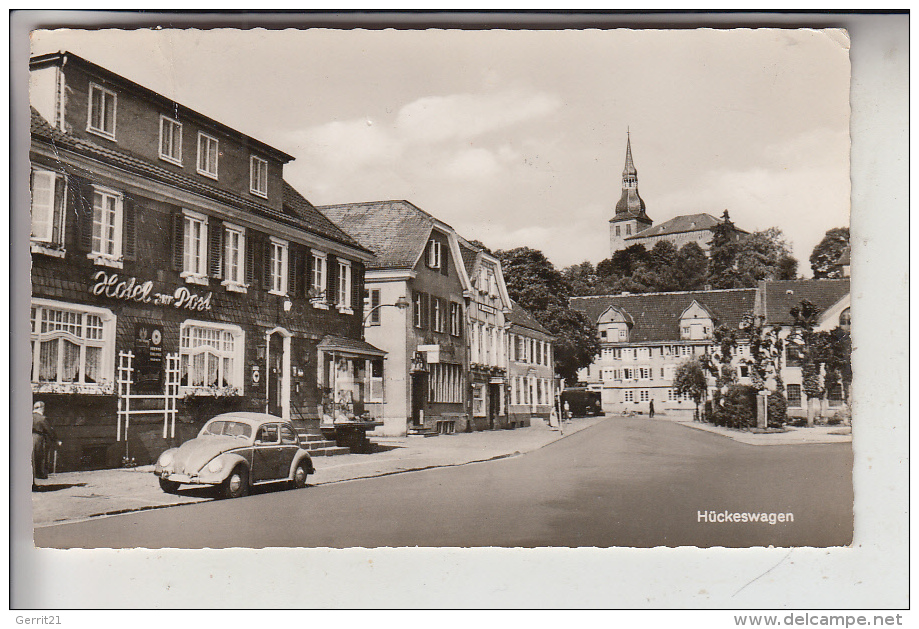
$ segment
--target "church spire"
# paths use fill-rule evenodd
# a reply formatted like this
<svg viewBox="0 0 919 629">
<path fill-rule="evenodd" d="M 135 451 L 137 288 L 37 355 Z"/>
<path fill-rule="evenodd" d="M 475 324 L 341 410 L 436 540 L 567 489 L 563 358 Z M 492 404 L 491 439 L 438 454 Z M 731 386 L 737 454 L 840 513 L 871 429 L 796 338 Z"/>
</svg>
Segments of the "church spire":
<svg viewBox="0 0 919 629">
<path fill-rule="evenodd" d="M 638 193 L 637 174 L 632 155 L 629 130 L 627 128 L 627 141 L 625 165 L 622 175 L 622 195 L 619 201 L 616 205 L 616 217 L 626 216 L 645 217 L 645 204 Z"/>
</svg>

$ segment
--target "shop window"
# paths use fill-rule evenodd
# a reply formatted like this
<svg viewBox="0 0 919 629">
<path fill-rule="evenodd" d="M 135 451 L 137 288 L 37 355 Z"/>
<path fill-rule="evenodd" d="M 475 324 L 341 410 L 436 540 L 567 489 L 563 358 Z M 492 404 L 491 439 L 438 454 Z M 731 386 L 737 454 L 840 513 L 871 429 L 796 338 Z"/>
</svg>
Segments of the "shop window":
<svg viewBox="0 0 919 629">
<path fill-rule="evenodd" d="M 442 363 L 430 365 L 428 381 L 429 387 L 429 398 L 432 403 L 451 403 L 456 404 L 464 402 L 462 393 L 464 380 L 461 365 Z"/>
<path fill-rule="evenodd" d="M 66 178 L 61 174 L 45 170 L 33 169 L 31 175 L 31 242 L 45 248 L 59 249 L 63 247 L 63 228 L 66 200 Z"/>
<path fill-rule="evenodd" d="M 486 414 L 486 402 L 485 395 L 486 397 L 485 385 L 478 383 L 473 383 L 473 416 L 478 417 L 484 417 Z"/>
<path fill-rule="evenodd" d="M 238 326 L 196 321 L 187 321 L 181 325 L 180 344 L 180 383 L 186 392 L 205 393 L 243 394 L 244 331 Z"/>
<path fill-rule="evenodd" d="M 36 299 L 31 302 L 31 334 L 32 366 L 31 381 L 35 390 L 46 391 L 102 393 L 114 383 L 114 328 L 116 319 L 110 310 Z"/>
<path fill-rule="evenodd" d="M 268 194 L 268 162 L 254 155 L 250 157 L 250 192 L 260 197 L 267 198 Z"/>
<path fill-rule="evenodd" d="M 210 178 L 218 179 L 218 167 L 219 143 L 217 139 L 200 132 L 198 138 L 198 149 L 197 172 Z"/>
<path fill-rule="evenodd" d="M 115 128 L 117 97 L 115 93 L 94 83 L 90 83 L 90 94 L 88 114 L 87 130 L 95 134 L 114 140 L 115 136 Z"/>
<path fill-rule="evenodd" d="M 180 166 L 182 165 L 182 124 L 175 120 L 162 115 L 160 118 L 160 140 L 159 157 L 164 160 Z"/>
<path fill-rule="evenodd" d="M 800 408 L 802 405 L 802 398 L 801 385 L 797 384 L 789 384 L 786 388 L 786 397 L 789 407 Z"/>
<path fill-rule="evenodd" d="M 207 216 L 188 210 L 184 210 L 183 253 L 183 271 L 181 275 L 187 282 L 206 285 L 207 281 Z"/>
<path fill-rule="evenodd" d="M 376 403 L 382 403 L 384 400 L 384 382 L 383 378 L 384 370 L 384 363 L 383 359 L 371 359 L 370 390 L 369 402 Z"/>
</svg>

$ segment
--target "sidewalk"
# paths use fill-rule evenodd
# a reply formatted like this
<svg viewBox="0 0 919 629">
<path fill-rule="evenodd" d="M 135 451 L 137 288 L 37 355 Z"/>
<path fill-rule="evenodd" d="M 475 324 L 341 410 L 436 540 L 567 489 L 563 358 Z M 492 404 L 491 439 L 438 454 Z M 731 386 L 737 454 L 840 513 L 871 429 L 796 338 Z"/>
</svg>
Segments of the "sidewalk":
<svg viewBox="0 0 919 629">
<path fill-rule="evenodd" d="M 425 437 L 417 436 L 373 440 L 391 449 L 373 454 L 355 454 L 314 458 L 316 473 L 308 478 L 309 485 L 320 485 L 437 467 L 454 466 L 508 457 L 532 451 L 603 421 L 605 417 L 576 418 L 564 426 L 564 436 L 537 419 L 532 426 L 524 428 Z M 33 519 L 35 527 L 85 520 L 94 517 L 191 503 L 215 499 L 217 493 L 212 488 L 184 486 L 177 495 L 166 494 L 160 489 L 150 465 L 137 468 L 103 470 L 54 474 L 47 480 L 39 481 L 39 490 L 32 493 Z"/>
<path fill-rule="evenodd" d="M 786 426 L 786 432 L 774 433 L 756 433 L 716 426 L 709 423 L 694 421 L 692 411 L 677 411 L 662 415 L 657 415 L 654 420 L 671 421 L 695 429 L 717 434 L 727 437 L 744 444 L 760 446 L 827 443 L 843 443 L 852 441 L 851 427 L 839 425 L 831 426 L 821 425 L 810 428 Z"/>
</svg>

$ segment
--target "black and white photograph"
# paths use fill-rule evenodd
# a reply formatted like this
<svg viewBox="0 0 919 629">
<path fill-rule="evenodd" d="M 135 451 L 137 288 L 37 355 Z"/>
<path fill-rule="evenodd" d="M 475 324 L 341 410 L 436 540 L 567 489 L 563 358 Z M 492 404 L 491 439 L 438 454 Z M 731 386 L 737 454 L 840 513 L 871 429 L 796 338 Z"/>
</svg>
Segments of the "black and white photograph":
<svg viewBox="0 0 919 629">
<path fill-rule="evenodd" d="M 117 550 L 369 549 L 539 549 L 776 550 L 762 568 L 731 587 L 739 591 L 791 553 L 844 552 L 857 546 L 855 462 L 863 423 L 878 423 L 865 392 L 859 342 L 859 265 L 879 243 L 857 235 L 858 216 L 876 226 L 892 209 L 853 198 L 853 39 L 841 27 L 489 29 L 431 28 L 196 28 L 163 26 L 137 28 L 40 27 L 28 35 L 28 189 L 11 208 L 27 224 L 25 201 L 30 198 L 29 340 L 16 367 L 32 407 L 31 518 L 34 548 L 93 554 Z M 356 598 L 326 605 L 361 606 Z"/>
</svg>

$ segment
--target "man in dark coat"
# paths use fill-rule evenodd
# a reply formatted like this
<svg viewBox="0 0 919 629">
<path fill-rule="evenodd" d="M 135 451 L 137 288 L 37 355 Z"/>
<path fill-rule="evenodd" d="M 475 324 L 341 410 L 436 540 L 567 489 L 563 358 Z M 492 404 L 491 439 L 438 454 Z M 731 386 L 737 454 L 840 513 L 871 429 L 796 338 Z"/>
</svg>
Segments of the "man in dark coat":
<svg viewBox="0 0 919 629">
<path fill-rule="evenodd" d="M 654 401 L 650 399 L 649 408 L 649 418 L 653 418 L 655 413 L 654 405 Z"/>
<path fill-rule="evenodd" d="M 48 479 L 48 461 L 53 445 L 57 440 L 55 432 L 49 421 L 44 417 L 44 402 L 36 402 L 33 406 L 33 421 L 32 434 L 33 444 L 32 454 L 33 476 L 33 488 L 35 479 Z"/>
</svg>

